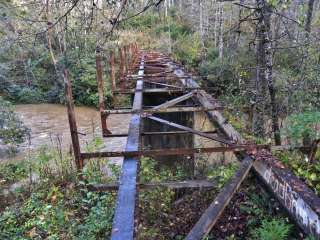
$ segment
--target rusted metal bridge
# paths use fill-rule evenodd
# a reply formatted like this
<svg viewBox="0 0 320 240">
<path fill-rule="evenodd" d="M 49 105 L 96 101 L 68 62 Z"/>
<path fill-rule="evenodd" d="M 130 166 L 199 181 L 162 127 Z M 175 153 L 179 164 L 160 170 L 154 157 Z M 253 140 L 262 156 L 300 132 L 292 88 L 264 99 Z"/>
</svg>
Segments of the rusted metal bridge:
<svg viewBox="0 0 320 240">
<path fill-rule="evenodd" d="M 208 234 L 249 172 L 253 171 L 256 175 L 279 201 L 292 219 L 306 233 L 320 240 L 320 199 L 300 180 L 280 163 L 270 152 L 271 146 L 265 145 L 247 144 L 241 136 L 223 116 L 221 112 L 223 108 L 217 101 L 198 85 L 192 76 L 185 71 L 183 67 L 164 54 L 156 52 L 147 52 L 139 50 L 135 43 L 118 49 L 118 59 L 112 51 L 109 58 L 110 85 L 112 90 L 113 109 L 106 110 L 105 105 L 102 54 L 97 50 L 96 60 L 99 101 L 99 108 L 101 115 L 101 122 L 103 137 L 127 137 L 127 143 L 124 151 L 105 152 L 81 152 L 79 144 L 77 128 L 73 109 L 71 85 L 67 72 L 65 73 L 66 91 L 68 106 L 68 114 L 75 158 L 79 171 L 83 167 L 86 159 L 99 158 L 124 157 L 119 183 L 113 184 L 92 186 L 93 190 L 101 191 L 110 190 L 117 190 L 117 195 L 111 240 L 127 240 L 134 239 L 138 219 L 136 211 L 139 190 L 160 186 L 176 188 L 212 188 L 212 183 L 205 181 L 193 181 L 139 184 L 139 157 L 144 156 L 150 156 L 160 161 L 165 160 L 175 161 L 188 156 L 188 162 L 195 161 L 195 154 L 208 153 L 232 152 L 240 163 L 238 169 L 233 177 L 221 190 L 195 225 L 190 227 L 190 231 L 186 239 L 201 239 Z M 131 114 L 128 133 L 114 133 L 109 130 L 107 124 L 107 119 L 110 114 L 125 114 Z M 197 112 L 205 115 L 215 127 L 215 130 L 201 131 L 196 128 L 193 120 Z M 132 97 L 132 108 L 115 108 L 118 94 L 124 94 Z M 208 139 L 217 145 L 194 147 L 195 136 Z"/>
</svg>

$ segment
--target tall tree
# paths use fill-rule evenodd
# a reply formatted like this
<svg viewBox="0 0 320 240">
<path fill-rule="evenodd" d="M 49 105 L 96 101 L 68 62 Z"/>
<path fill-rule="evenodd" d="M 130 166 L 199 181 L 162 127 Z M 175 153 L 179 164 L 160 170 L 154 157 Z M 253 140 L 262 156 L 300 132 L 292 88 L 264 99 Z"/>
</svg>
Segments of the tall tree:
<svg viewBox="0 0 320 240">
<path fill-rule="evenodd" d="M 273 78 L 273 52 L 272 47 L 271 14 L 271 7 L 266 0 L 257 0 L 258 21 L 257 30 L 257 68 L 256 93 L 257 95 L 255 103 L 256 107 L 255 106 L 254 129 L 254 134 L 260 137 L 263 137 L 265 133 L 264 124 L 265 124 L 264 117 L 267 102 L 265 98 L 266 94 L 266 90 L 265 86 L 267 85 L 269 93 L 270 99 L 271 112 L 272 128 L 274 135 L 275 145 L 281 145 L 281 140 L 280 129 L 278 119 L 278 109 L 276 99 L 276 89 L 274 85 Z"/>
<path fill-rule="evenodd" d="M 223 6 L 224 8 L 223 2 L 220 2 L 218 3 L 219 7 L 219 57 L 221 61 L 223 58 L 223 50 L 224 46 L 223 37 L 224 18 L 223 11 Z"/>
<path fill-rule="evenodd" d="M 313 12 L 314 4 L 315 0 L 309 0 L 308 3 L 308 7 L 306 17 L 305 27 L 306 35 L 307 39 L 309 36 L 309 34 L 311 30 L 311 25 Z"/>
<path fill-rule="evenodd" d="M 257 0 L 258 21 L 257 25 L 256 34 L 256 74 L 255 79 L 253 79 L 252 89 L 253 97 L 253 127 L 252 131 L 256 137 L 265 137 L 264 117 L 265 119 L 265 107 L 266 85 L 266 78 L 264 70 L 266 62 L 266 58 L 264 48 L 264 38 L 265 34 L 264 17 L 262 11 L 264 4 L 264 0 Z"/>
</svg>

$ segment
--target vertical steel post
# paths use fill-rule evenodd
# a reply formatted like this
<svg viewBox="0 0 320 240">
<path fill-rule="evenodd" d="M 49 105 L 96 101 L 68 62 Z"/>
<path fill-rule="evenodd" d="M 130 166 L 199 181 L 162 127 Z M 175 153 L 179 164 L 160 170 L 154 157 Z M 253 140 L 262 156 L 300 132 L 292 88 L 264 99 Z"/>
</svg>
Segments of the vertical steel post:
<svg viewBox="0 0 320 240">
<path fill-rule="evenodd" d="M 125 88 L 125 83 L 124 78 L 125 80 L 126 67 L 125 60 L 126 62 L 125 57 L 125 52 L 123 47 L 122 46 L 119 50 L 120 54 L 120 79 L 121 83 L 120 84 L 121 90 L 124 90 Z"/>
<path fill-rule="evenodd" d="M 99 101 L 99 109 L 101 117 L 101 124 L 102 132 L 103 136 L 111 133 L 107 128 L 107 115 L 102 112 L 105 110 L 104 97 L 104 90 L 103 71 L 103 66 L 102 66 L 100 50 L 98 48 L 96 51 L 96 72 L 98 89 Z"/>
<path fill-rule="evenodd" d="M 68 118 L 71 136 L 72 143 L 74 154 L 75 161 L 77 169 L 80 173 L 83 167 L 83 160 L 81 157 L 81 153 L 79 140 L 74 109 L 74 105 L 73 101 L 72 90 L 71 81 L 69 77 L 69 73 L 67 69 L 65 69 L 64 72 L 65 92 L 66 101 L 67 105 Z"/>
<path fill-rule="evenodd" d="M 112 105 L 115 105 L 115 97 L 114 92 L 116 89 L 116 83 L 115 66 L 115 55 L 113 51 L 110 54 L 109 64 L 110 68 L 109 70 L 110 76 L 110 82 L 112 97 Z"/>
</svg>

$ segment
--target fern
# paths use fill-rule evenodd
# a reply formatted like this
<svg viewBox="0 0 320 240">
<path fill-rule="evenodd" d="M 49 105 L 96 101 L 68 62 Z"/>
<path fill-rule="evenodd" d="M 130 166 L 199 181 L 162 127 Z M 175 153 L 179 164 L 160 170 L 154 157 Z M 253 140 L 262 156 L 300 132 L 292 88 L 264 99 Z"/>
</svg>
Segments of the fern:
<svg viewBox="0 0 320 240">
<path fill-rule="evenodd" d="M 252 233 L 253 239 L 266 240 L 284 240 L 288 238 L 292 226 L 288 224 L 283 220 L 282 219 L 278 219 L 266 220 L 266 219 L 262 221 L 262 225 L 258 228 L 254 230 L 253 231 Z"/>
</svg>

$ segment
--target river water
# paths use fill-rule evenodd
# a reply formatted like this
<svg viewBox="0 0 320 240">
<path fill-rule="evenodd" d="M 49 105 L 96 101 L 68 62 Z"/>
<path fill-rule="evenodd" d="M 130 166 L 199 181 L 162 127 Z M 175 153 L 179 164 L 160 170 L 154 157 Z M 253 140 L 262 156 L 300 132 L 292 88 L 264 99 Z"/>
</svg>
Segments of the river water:
<svg viewBox="0 0 320 240">
<path fill-rule="evenodd" d="M 43 145 L 52 145 L 52 143 L 56 143 L 58 138 L 61 139 L 62 149 L 69 150 L 71 142 L 69 126 L 67 115 L 67 110 L 65 106 L 56 104 L 23 104 L 21 105 L 16 105 L 15 110 L 20 116 L 25 125 L 31 129 L 31 136 L 30 141 L 27 141 L 19 146 L 19 153 L 15 156 L 7 157 L 3 160 L 21 159 L 29 149 L 34 150 Z M 96 109 L 87 107 L 75 107 L 76 118 L 82 151 L 84 151 L 86 145 L 96 136 L 101 138 L 100 117 L 99 113 Z M 110 115 L 107 120 L 108 128 L 114 133 L 127 133 L 130 117 L 130 115 L 122 115 Z M 126 138 L 104 138 L 104 150 L 112 151 L 123 150 L 126 142 Z"/>
</svg>

